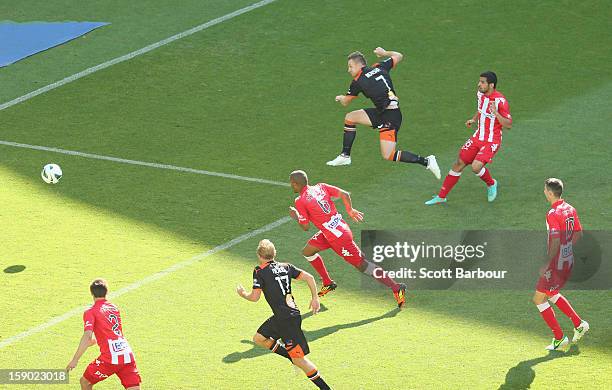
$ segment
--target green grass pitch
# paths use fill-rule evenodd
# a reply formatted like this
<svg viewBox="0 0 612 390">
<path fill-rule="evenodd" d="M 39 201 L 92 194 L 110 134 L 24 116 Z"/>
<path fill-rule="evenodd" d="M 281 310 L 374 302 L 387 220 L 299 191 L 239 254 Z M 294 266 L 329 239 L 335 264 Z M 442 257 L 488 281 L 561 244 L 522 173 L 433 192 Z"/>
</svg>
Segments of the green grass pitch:
<svg viewBox="0 0 612 390">
<path fill-rule="evenodd" d="M 480 1 L 310 1 L 280 0 L 1 111 L 0 140 L 60 148 L 140 161 L 160 163 L 284 182 L 292 169 L 306 169 L 312 180 L 336 184 L 351 191 L 356 208 L 365 212 L 365 224 L 351 226 L 357 238 L 361 229 L 522 229 L 543 232 L 547 205 L 541 191 L 544 178 L 556 175 L 566 182 L 567 199 L 578 209 L 584 229 L 611 230 L 610 98 L 612 91 L 610 4 L 601 0 L 484 3 Z M 113 292 L 284 217 L 295 195 L 286 187 L 105 161 L 0 145 L 0 230 L 3 239 L 0 269 L 23 264 L 22 273 L 0 273 L 0 342 L 91 302 L 86 286 L 94 277 L 106 277 Z M 333 253 L 322 254 L 340 289 L 322 300 L 326 310 L 302 323 L 313 352 L 309 355 L 333 389 L 606 389 L 612 382 L 611 291 L 565 291 L 572 304 L 591 323 L 592 331 L 569 353 L 548 355 L 543 349 L 551 335 L 530 299 L 533 291 L 410 291 L 406 309 L 398 313 L 388 292 L 361 290 L 358 274 Z M 252 346 L 251 336 L 270 312 L 264 301 L 252 305 L 235 295 L 235 284 L 249 285 L 258 240 L 267 236 L 276 243 L 280 258 L 312 271 L 299 252 L 309 236 L 290 222 L 244 240 L 115 298 L 122 312 L 125 333 L 135 352 L 145 389 L 314 389 L 303 374 L 296 375 L 284 359 Z M 350 83 L 344 56 L 360 49 L 373 61 L 372 49 L 379 45 L 406 55 L 392 75 L 405 114 L 398 145 L 422 154 L 436 153 L 444 175 L 469 133 L 462 124 L 473 113 L 477 74 L 490 68 L 499 74 L 499 89 L 508 97 L 515 123 L 490 169 L 500 183 L 500 198 L 488 205 L 483 184 L 466 171 L 444 207 L 427 208 L 423 205 L 440 187 L 428 171 L 380 159 L 376 132 L 359 127 L 351 167 L 329 168 L 324 163 L 339 153 L 344 109 L 333 101 Z M 113 23 L 84 37 L 0 69 L 0 103 L 248 5 L 252 0 L 85 2 L 70 0 L 0 4 L 2 19 L 18 21 L 93 20 Z M 0 368 L 63 368 L 71 359 L 82 332 L 82 317 L 78 314 L 0 349 Z M 46 162 L 60 163 L 66 175 L 52 187 L 40 181 L 39 171 Z M 95 346 L 84 355 L 66 388 L 76 388 L 85 366 L 98 354 Z M 308 290 L 299 283 L 295 294 L 301 308 L 307 307 Z M 112 377 L 94 388 L 120 389 L 119 381 Z M 0 389 L 44 389 L 48 387 L 0 385 Z M 369 101 L 359 97 L 348 109 L 370 106 Z M 571 330 L 571 323 L 557 311 L 563 329 Z"/>
</svg>

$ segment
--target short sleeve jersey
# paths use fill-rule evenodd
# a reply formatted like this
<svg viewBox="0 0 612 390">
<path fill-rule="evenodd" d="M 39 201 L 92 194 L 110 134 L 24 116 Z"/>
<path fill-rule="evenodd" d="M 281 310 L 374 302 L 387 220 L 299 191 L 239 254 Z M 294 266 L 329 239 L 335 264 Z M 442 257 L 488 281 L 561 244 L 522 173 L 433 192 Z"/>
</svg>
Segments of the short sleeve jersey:
<svg viewBox="0 0 612 390">
<path fill-rule="evenodd" d="M 345 236 L 345 237 L 352 236 L 350 228 L 336 208 L 332 198 L 338 198 L 340 195 L 340 188 L 324 183 L 319 183 L 312 186 L 305 186 L 302 190 L 300 194 L 295 200 L 295 205 L 298 212 L 298 222 L 301 224 L 307 224 L 311 222 L 322 232 L 328 241 L 333 241 Z"/>
<path fill-rule="evenodd" d="M 123 335 L 121 316 L 118 308 L 114 304 L 104 299 L 95 301 L 91 308 L 85 311 L 83 316 L 84 326 L 84 331 L 90 330 L 94 332 L 101 354 L 99 359 L 108 363 L 115 364 L 126 364 L 132 362 L 134 359 L 133 353 L 127 341 Z"/>
<path fill-rule="evenodd" d="M 473 136 L 473 138 L 483 141 L 495 143 L 501 143 L 503 129 L 500 122 L 491 111 L 490 105 L 494 104 L 498 113 L 503 117 L 511 120 L 512 118 L 508 101 L 503 94 L 496 90 L 492 94 L 488 96 L 478 91 L 477 96 L 478 126 Z"/>
<path fill-rule="evenodd" d="M 347 95 L 350 96 L 358 96 L 359 93 L 363 93 L 364 96 L 370 99 L 378 110 L 382 111 L 391 106 L 398 106 L 398 101 L 389 72 L 395 65 L 392 58 L 388 58 L 380 63 L 375 64 L 371 67 L 365 66 L 360 71 L 351 83 Z"/>
<path fill-rule="evenodd" d="M 560 242 L 560 246 L 559 251 L 548 267 L 556 271 L 566 271 L 571 270 L 573 263 L 573 247 L 572 243 L 574 233 L 582 230 L 581 224 L 576 211 L 571 205 L 561 199 L 553 204 L 546 217 L 546 222 L 548 233 L 548 238 L 549 246 L 553 238 L 559 238 Z"/>
<path fill-rule="evenodd" d="M 253 289 L 260 289 L 263 291 L 265 298 L 272 310 L 275 316 L 280 319 L 300 316 L 300 312 L 295 302 L 292 294 L 291 285 L 292 279 L 298 278 L 302 271 L 291 264 L 285 263 L 280 263 L 275 261 L 271 261 L 259 266 L 256 266 L 253 272 Z"/>
</svg>

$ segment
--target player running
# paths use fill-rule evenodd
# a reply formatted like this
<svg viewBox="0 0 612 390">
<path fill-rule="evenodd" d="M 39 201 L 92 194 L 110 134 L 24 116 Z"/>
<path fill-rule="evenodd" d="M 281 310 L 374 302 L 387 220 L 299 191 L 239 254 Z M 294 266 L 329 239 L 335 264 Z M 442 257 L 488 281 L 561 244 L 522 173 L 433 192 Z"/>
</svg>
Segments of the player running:
<svg viewBox="0 0 612 390">
<path fill-rule="evenodd" d="M 355 221 L 360 223 L 363 219 L 363 213 L 353 208 L 351 198 L 349 193 L 340 188 L 323 183 L 309 186 L 307 174 L 302 169 L 290 173 L 290 184 L 294 192 L 300 194 L 295 200 L 295 207 L 290 207 L 290 216 L 295 219 L 303 230 L 308 230 L 311 222 L 319 229 L 307 243 L 303 250 L 303 254 L 324 281 L 318 296 L 323 296 L 337 288 L 337 284 L 330 278 L 322 258 L 317 252 L 330 248 L 350 264 L 362 272 L 373 277 L 379 267 L 364 258 L 360 249 L 354 241 L 351 229 L 337 211 L 333 199 L 341 198 L 348 214 Z M 375 277 L 376 280 L 392 289 L 399 308 L 405 304 L 406 285 L 399 283 L 379 272 L 383 277 Z"/>
<path fill-rule="evenodd" d="M 533 300 L 545 322 L 555 335 L 551 344 L 546 347 L 547 350 L 556 350 L 565 346 L 569 343 L 568 337 L 564 335 L 557 320 L 553 309 L 548 301 L 552 302 L 566 315 L 570 318 L 574 326 L 574 334 L 572 342 L 577 342 L 589 329 L 589 324 L 576 313 L 567 299 L 559 292 L 570 276 L 574 261 L 573 252 L 573 246 L 582 236 L 582 228 L 576 210 L 561 198 L 563 190 L 563 184 L 561 180 L 554 178 L 550 178 L 545 181 L 544 194 L 551 207 L 547 214 L 546 221 L 548 232 L 548 258 L 549 262 L 537 283 Z"/>
<path fill-rule="evenodd" d="M 489 202 L 493 202 L 497 196 L 497 181 L 491 177 L 489 170 L 484 165 L 490 163 L 501 146 L 503 128 L 510 129 L 513 125 L 508 102 L 503 94 L 496 90 L 497 77 L 494 72 L 488 71 L 481 74 L 478 84 L 477 101 L 477 111 L 474 116 L 465 122 L 466 128 L 471 128 L 473 124 L 477 124 L 476 130 L 460 149 L 458 157 L 445 179 L 438 194 L 424 204 L 433 205 L 447 202 L 446 197 L 460 178 L 464 168 L 470 163 L 473 172 L 484 181 L 487 186 L 487 197 Z"/>
<path fill-rule="evenodd" d="M 350 153 L 356 136 L 356 124 L 369 126 L 379 131 L 380 143 L 380 150 L 383 158 L 397 162 L 416 163 L 424 166 L 440 180 L 440 171 L 435 156 L 422 157 L 405 150 L 396 150 L 397 134 L 402 124 L 402 116 L 399 104 L 389 73 L 404 57 L 401 53 L 377 47 L 373 52 L 379 57 L 388 57 L 384 61 L 375 64 L 371 67 L 367 66 L 367 61 L 361 52 L 353 52 L 348 57 L 348 70 L 353 80 L 346 95 L 336 96 L 335 100 L 346 106 L 361 93 L 372 101 L 375 107 L 351 111 L 345 115 L 343 143 L 342 153 L 333 160 L 326 162 L 329 166 L 351 165 Z"/>
<path fill-rule="evenodd" d="M 315 365 L 306 356 L 309 352 L 309 347 L 301 327 L 302 317 L 293 297 L 291 285 L 292 279 L 303 280 L 308 284 L 312 295 L 310 307 L 315 315 L 321 307 L 318 299 L 316 283 L 312 275 L 295 267 L 291 264 L 275 262 L 276 250 L 274 244 L 265 238 L 258 243 L 257 254 L 260 264 L 253 270 L 253 287 L 251 292 L 247 293 L 242 285 L 237 286 L 237 292 L 239 296 L 253 302 L 258 302 L 262 292 L 274 314 L 260 326 L 253 338 L 254 343 L 290 360 L 293 364 L 302 369 L 310 380 L 320 389 L 331 389 L 320 375 Z"/>
<path fill-rule="evenodd" d="M 72 360 L 68 363 L 67 371 L 74 369 L 77 365 L 79 360 L 87 348 L 97 343 L 100 349 L 100 356 L 89 364 L 80 380 L 81 389 L 92 389 L 94 384 L 104 380 L 114 374 L 118 376 L 125 389 L 132 390 L 140 389 L 141 378 L 131 348 L 123 335 L 121 318 L 118 308 L 106 299 L 108 288 L 106 281 L 102 279 L 95 279 L 90 286 L 90 291 L 94 299 L 94 305 L 84 312 L 83 318 L 84 324 L 84 333 Z"/>
</svg>

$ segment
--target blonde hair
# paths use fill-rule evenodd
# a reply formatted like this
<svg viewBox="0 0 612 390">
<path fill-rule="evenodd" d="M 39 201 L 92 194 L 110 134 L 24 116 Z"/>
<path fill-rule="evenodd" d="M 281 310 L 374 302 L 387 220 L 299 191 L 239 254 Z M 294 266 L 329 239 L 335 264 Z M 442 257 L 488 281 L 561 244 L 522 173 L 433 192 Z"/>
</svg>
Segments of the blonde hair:
<svg viewBox="0 0 612 390">
<path fill-rule="evenodd" d="M 259 243 L 257 250 L 257 255 L 261 258 L 265 259 L 266 260 L 273 260 L 276 256 L 276 250 L 274 245 L 271 241 L 267 239 L 262 239 Z"/>
</svg>

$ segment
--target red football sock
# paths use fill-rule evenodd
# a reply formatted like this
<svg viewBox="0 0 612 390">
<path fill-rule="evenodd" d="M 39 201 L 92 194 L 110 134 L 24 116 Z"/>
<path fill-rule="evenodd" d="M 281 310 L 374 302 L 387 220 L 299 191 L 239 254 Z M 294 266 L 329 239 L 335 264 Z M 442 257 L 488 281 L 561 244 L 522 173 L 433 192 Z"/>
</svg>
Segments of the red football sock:
<svg viewBox="0 0 612 390">
<path fill-rule="evenodd" d="M 314 256 L 308 257 L 305 256 L 306 258 L 321 277 L 324 285 L 328 285 L 332 283 L 332 280 L 329 275 L 322 258 L 319 254 L 315 254 Z"/>
<path fill-rule="evenodd" d="M 483 167 L 479 173 L 476 175 L 478 176 L 485 182 L 487 186 L 490 186 L 494 184 L 494 182 L 493 178 L 492 178 L 489 170 L 485 167 Z"/>
<path fill-rule="evenodd" d="M 363 262 L 366 262 L 365 271 L 363 268 L 357 267 L 358 269 L 362 269 L 364 273 L 371 276 L 380 283 L 390 288 L 395 292 L 399 290 L 399 285 L 392 279 L 382 272 L 384 270 L 378 266 L 373 263 L 366 260 L 362 260 L 362 264 L 361 267 L 363 267 Z"/>
<path fill-rule="evenodd" d="M 447 195 L 452 189 L 458 181 L 461 175 L 461 172 L 456 172 L 452 170 L 450 170 L 448 174 L 445 178 L 442 186 L 439 192 L 438 196 L 441 198 L 446 198 Z"/>
<path fill-rule="evenodd" d="M 561 340 L 564 335 L 557 320 L 553 309 L 548 302 L 546 302 L 541 304 L 537 305 L 539 311 L 542 317 L 552 331 L 556 340 Z"/>
<path fill-rule="evenodd" d="M 387 276 L 386 276 L 379 278 L 375 278 L 377 281 L 392 289 L 395 292 L 399 290 L 399 285 L 392 279 Z"/>
<path fill-rule="evenodd" d="M 575 328 L 579 327 L 582 321 L 579 315 L 575 311 L 567 299 L 561 294 L 557 294 L 550 299 L 556 304 L 556 305 L 564 314 L 570 318 Z"/>
</svg>

